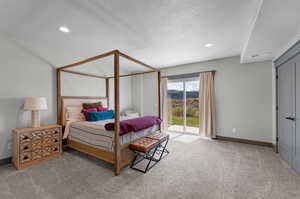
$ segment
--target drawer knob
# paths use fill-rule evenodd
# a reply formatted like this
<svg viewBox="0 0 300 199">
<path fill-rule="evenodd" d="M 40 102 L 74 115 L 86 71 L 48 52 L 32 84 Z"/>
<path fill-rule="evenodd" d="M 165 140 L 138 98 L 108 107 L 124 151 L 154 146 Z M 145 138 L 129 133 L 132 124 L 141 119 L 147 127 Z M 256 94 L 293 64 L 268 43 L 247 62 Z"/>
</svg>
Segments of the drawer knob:
<svg viewBox="0 0 300 199">
<path fill-rule="evenodd" d="M 30 157 L 26 156 L 23 156 L 25 157 L 22 159 L 26 160 Z"/>
<path fill-rule="evenodd" d="M 26 150 L 30 147 L 26 146 L 22 149 Z"/>
<path fill-rule="evenodd" d="M 58 151 L 58 148 L 54 148 L 54 151 Z"/>
<path fill-rule="evenodd" d="M 24 136 L 23 140 L 26 140 L 30 138 L 28 136 Z"/>
<path fill-rule="evenodd" d="M 55 143 L 59 142 L 57 141 L 59 140 L 55 139 Z"/>
</svg>

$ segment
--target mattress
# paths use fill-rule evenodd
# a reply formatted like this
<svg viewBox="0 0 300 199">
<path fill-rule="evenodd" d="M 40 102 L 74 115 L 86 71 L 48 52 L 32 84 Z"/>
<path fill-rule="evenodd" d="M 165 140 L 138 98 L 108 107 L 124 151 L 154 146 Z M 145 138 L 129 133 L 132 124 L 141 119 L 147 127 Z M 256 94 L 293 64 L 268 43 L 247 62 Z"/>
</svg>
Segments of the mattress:
<svg viewBox="0 0 300 199">
<path fill-rule="evenodd" d="M 107 151 L 114 152 L 114 137 L 115 131 L 107 131 L 103 125 L 114 120 L 102 120 L 104 121 L 92 122 L 83 121 L 77 122 L 72 122 L 69 127 L 69 132 L 68 139 L 97 148 Z M 149 134 L 158 130 L 160 125 L 155 125 L 149 128 L 136 132 L 131 132 L 127 134 L 120 136 L 120 144 L 124 144 L 129 143 L 137 139 L 145 136 Z"/>
</svg>

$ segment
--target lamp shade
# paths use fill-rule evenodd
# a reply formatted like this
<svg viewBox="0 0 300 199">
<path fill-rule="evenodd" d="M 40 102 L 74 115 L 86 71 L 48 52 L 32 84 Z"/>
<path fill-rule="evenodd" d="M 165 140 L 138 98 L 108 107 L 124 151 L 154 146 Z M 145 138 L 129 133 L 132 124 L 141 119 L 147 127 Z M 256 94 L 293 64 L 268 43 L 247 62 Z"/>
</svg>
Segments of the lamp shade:
<svg viewBox="0 0 300 199">
<path fill-rule="evenodd" d="M 45 110 L 47 109 L 47 105 L 46 98 L 44 97 L 27 97 L 25 98 L 24 109 L 27 110 Z"/>
</svg>

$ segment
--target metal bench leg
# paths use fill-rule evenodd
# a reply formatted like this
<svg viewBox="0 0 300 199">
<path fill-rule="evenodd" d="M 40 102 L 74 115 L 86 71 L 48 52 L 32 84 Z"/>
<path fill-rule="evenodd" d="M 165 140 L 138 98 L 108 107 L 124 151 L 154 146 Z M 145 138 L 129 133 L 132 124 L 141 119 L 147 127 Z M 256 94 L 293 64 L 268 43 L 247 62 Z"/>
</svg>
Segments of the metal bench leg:
<svg viewBox="0 0 300 199">
<path fill-rule="evenodd" d="M 160 157 L 158 161 L 160 161 L 162 159 L 163 155 L 165 152 L 168 153 L 170 152 L 166 149 L 166 147 L 168 143 L 169 139 L 167 139 L 162 151 L 160 155 Z"/>
<path fill-rule="evenodd" d="M 135 164 L 135 162 L 137 158 L 139 155 L 140 154 L 136 153 L 134 158 L 130 166 L 130 168 L 134 168 L 133 167 Z"/>
<path fill-rule="evenodd" d="M 159 146 L 157 146 L 152 154 L 148 163 L 144 172 L 145 174 L 147 172 L 149 167 L 151 163 L 154 158 L 154 156 Z M 152 168 L 154 165 L 153 165 L 149 168 Z M 155 160 L 155 164 L 157 163 Z"/>
</svg>

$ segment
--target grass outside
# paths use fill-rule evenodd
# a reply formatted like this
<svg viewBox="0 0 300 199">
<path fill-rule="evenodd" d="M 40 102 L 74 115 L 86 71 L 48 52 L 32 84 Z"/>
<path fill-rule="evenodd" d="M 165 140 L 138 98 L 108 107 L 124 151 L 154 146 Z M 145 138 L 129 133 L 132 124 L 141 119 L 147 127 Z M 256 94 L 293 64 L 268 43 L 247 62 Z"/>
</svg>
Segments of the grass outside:
<svg viewBox="0 0 300 199">
<path fill-rule="evenodd" d="M 199 117 L 186 117 L 186 125 L 188 126 L 195 127 L 199 127 Z M 183 121 L 184 118 L 183 117 L 173 116 L 169 118 L 169 124 L 172 125 L 183 125 L 184 122 Z"/>
</svg>

